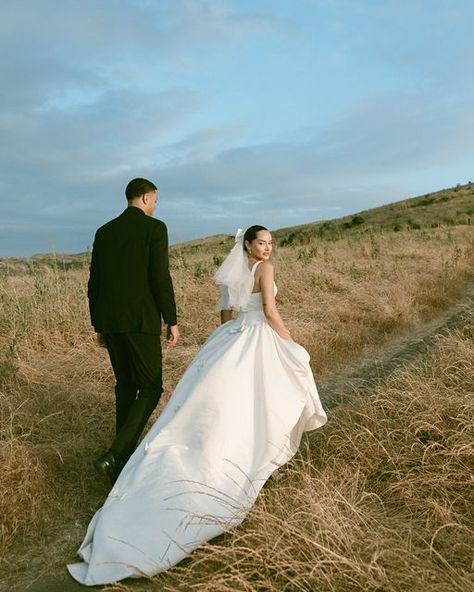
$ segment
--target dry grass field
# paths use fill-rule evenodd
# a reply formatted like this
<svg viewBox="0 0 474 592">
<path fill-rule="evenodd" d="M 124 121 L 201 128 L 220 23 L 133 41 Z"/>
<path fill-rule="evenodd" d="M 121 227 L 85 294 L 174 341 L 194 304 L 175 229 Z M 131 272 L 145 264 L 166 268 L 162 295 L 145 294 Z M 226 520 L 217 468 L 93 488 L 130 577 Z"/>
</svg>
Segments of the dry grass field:
<svg viewBox="0 0 474 592">
<path fill-rule="evenodd" d="M 396 372 L 370 392 L 359 392 L 333 411 L 327 428 L 316 432 L 307 440 L 282 479 L 269 482 L 250 515 L 239 529 L 200 549 L 184 564 L 156 579 L 156 590 L 223 592 L 238 591 L 337 592 L 369 591 L 400 592 L 467 592 L 474 589 L 474 313 L 465 319 L 464 328 L 438 340 L 435 348 L 415 365 Z M 134 590 L 132 585 L 121 590 Z"/>
<path fill-rule="evenodd" d="M 282 479 L 269 482 L 243 526 L 199 550 L 191 559 L 157 579 L 150 590 L 257 591 L 369 591 L 464 592 L 474 587 L 473 493 L 474 316 L 467 317 L 464 328 L 441 339 L 435 348 L 415 366 L 399 370 L 370 392 L 357 393 L 331 412 L 328 425 L 308 438 Z M 30 261 L 0 260 L 0 378 L 1 448 L 0 513 L 1 579 L 5 590 L 22 590 L 41 574 L 62 573 L 82 539 L 88 521 L 107 493 L 91 469 L 90 460 L 107 446 L 113 433 L 113 379 L 105 351 L 97 346 L 88 318 L 86 297 L 87 257 L 65 258 L 43 256 Z M 434 318 L 461 297 L 474 265 L 474 235 L 471 224 L 474 202 L 474 186 L 468 185 L 364 212 L 360 215 L 274 232 L 279 308 L 294 338 L 309 350 L 316 379 L 334 376 Z M 171 260 L 182 333 L 181 343 L 164 357 L 165 393 L 158 412 L 197 349 L 217 324 L 216 289 L 210 278 L 232 244 L 230 237 L 219 236 L 172 247 Z M 117 589 L 135 589 L 122 583 Z"/>
</svg>

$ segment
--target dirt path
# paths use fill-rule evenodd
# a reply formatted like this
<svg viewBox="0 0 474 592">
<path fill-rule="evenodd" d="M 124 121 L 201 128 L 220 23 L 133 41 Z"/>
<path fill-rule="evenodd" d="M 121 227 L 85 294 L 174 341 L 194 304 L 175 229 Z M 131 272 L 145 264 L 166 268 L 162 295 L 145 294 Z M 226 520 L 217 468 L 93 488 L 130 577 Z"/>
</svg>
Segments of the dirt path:
<svg viewBox="0 0 474 592">
<path fill-rule="evenodd" d="M 318 380 L 318 386 L 325 409 L 331 409 L 353 392 L 365 386 L 369 388 L 381 381 L 399 367 L 413 362 L 422 354 L 430 348 L 438 337 L 458 328 L 462 327 L 464 315 L 470 310 L 474 310 L 474 277 L 467 282 L 466 287 L 462 300 L 445 310 L 438 316 L 429 322 L 423 324 L 408 335 L 392 341 L 387 345 L 382 347 L 373 355 L 360 358 L 342 373 L 330 375 L 326 380 Z"/>
<path fill-rule="evenodd" d="M 318 386 L 323 403 L 326 409 L 332 409 L 342 400 L 355 390 L 365 386 L 369 388 L 381 381 L 397 368 L 414 361 L 432 346 L 437 337 L 457 328 L 461 328 L 464 314 L 470 310 L 474 310 L 474 277 L 467 282 L 463 298 L 456 304 L 443 311 L 439 316 L 429 322 L 422 325 L 408 336 L 398 338 L 378 350 L 377 355 L 366 356 L 355 361 L 345 372 L 332 375 L 325 380 L 318 380 Z M 78 592 L 86 589 L 70 578 L 63 567 L 59 573 L 55 569 L 47 576 L 43 575 L 31 583 L 31 574 L 28 579 L 30 583 L 22 585 L 18 580 L 17 585 L 8 587 L 8 592 Z M 137 592 L 159 592 L 157 585 L 145 580 L 137 580 L 133 585 L 133 589 Z M 106 587 L 92 589 L 111 590 L 121 587 Z"/>
</svg>

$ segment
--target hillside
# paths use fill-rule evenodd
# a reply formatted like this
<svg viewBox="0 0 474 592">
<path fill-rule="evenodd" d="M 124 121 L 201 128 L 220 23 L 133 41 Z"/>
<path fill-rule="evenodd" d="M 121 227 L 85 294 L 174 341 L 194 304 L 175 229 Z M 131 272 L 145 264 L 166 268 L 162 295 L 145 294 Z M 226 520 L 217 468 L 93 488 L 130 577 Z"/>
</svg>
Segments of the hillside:
<svg viewBox="0 0 474 592">
<path fill-rule="evenodd" d="M 338 240 L 344 236 L 384 230 L 398 232 L 404 230 L 414 230 L 474 224 L 474 183 L 470 183 L 407 199 L 330 220 L 316 221 L 301 225 L 273 230 L 272 234 L 277 240 L 277 245 L 305 245 L 316 239 Z M 29 258 L 0 257 L 0 273 L 16 273 L 43 266 L 58 267 L 65 269 L 79 268 L 89 263 L 90 252 L 74 254 L 36 254 Z M 170 247 L 171 252 L 178 251 L 182 254 L 205 248 L 209 250 L 222 250 L 220 247 L 232 244 L 232 236 L 220 234 L 175 244 Z"/>
<path fill-rule="evenodd" d="M 280 240 L 280 244 L 304 244 L 315 238 L 326 238 L 330 240 L 336 240 L 349 233 L 363 233 L 380 230 L 387 230 L 397 232 L 404 230 L 416 230 L 461 225 L 469 225 L 474 222 L 474 183 L 468 184 L 395 202 L 332 220 L 316 222 L 277 230 L 273 234 Z"/>
<path fill-rule="evenodd" d="M 330 220 L 315 221 L 301 225 L 272 230 L 272 234 L 277 240 L 277 245 L 304 245 L 317 239 L 338 240 L 345 236 L 385 230 L 397 232 L 404 230 L 415 230 L 474 224 L 474 183 L 470 183 L 406 199 Z M 205 247 L 211 249 L 223 244 L 231 244 L 232 237 L 221 234 L 173 245 L 171 249 L 177 249 L 184 252 Z"/>
</svg>

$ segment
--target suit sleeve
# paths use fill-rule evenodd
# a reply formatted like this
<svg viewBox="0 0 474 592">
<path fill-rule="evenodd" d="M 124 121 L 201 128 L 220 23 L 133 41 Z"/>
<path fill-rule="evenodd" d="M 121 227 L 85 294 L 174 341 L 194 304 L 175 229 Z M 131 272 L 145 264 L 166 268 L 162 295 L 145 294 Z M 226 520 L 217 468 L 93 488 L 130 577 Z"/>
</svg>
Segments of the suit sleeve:
<svg viewBox="0 0 474 592">
<path fill-rule="evenodd" d="M 152 237 L 150 259 L 150 277 L 152 293 L 160 311 L 164 321 L 168 325 L 173 325 L 177 324 L 176 308 L 173 285 L 169 269 L 168 242 L 168 237 L 166 225 L 159 220 Z"/>
<path fill-rule="evenodd" d="M 94 319 L 94 312 L 95 304 L 97 300 L 99 288 L 99 269 L 97 251 L 97 234 L 96 236 L 92 251 L 90 269 L 89 273 L 88 288 L 88 295 L 89 309 L 91 321 L 93 325 L 95 324 Z"/>
</svg>

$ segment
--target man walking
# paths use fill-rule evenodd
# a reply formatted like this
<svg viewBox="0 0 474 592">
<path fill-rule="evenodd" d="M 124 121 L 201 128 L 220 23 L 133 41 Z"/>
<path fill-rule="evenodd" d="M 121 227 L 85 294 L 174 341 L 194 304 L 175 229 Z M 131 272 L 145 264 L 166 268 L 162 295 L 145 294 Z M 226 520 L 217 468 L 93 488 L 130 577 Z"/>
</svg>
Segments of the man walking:
<svg viewBox="0 0 474 592">
<path fill-rule="evenodd" d="M 167 347 L 174 346 L 179 338 L 173 286 L 169 272 L 167 227 L 163 222 L 152 217 L 156 207 L 158 191 L 154 183 L 138 177 L 129 182 L 125 190 L 128 206 L 122 214 L 97 230 L 94 241 L 88 286 L 88 295 L 91 320 L 101 342 L 107 347 L 116 380 L 115 392 L 116 404 L 116 436 L 109 450 L 94 460 L 94 467 L 113 483 L 134 449 L 147 420 L 156 406 L 162 393 L 161 317 L 167 325 Z"/>
</svg>

